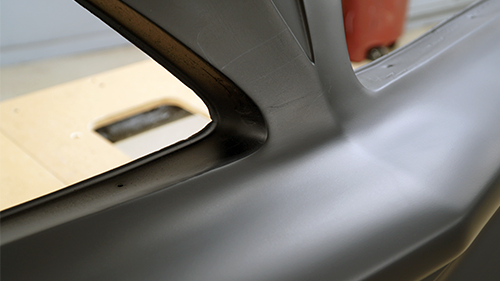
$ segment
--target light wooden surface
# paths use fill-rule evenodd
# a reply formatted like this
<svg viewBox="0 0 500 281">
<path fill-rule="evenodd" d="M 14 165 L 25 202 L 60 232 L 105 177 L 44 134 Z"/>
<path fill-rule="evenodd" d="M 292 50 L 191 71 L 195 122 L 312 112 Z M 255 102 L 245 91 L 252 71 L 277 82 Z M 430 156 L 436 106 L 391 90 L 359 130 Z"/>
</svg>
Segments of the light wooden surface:
<svg viewBox="0 0 500 281">
<path fill-rule="evenodd" d="M 111 123 L 162 104 L 178 105 L 193 113 L 209 118 L 208 110 L 200 99 L 189 89 L 168 72 L 151 60 L 147 60 L 117 69 L 46 89 L 5 101 L 0 104 L 0 129 L 2 133 L 1 146 L 2 160 L 0 209 L 5 209 L 67 186 L 129 162 L 130 158 L 93 130 L 98 126 Z"/>
<path fill-rule="evenodd" d="M 25 201 L 28 194 L 34 198 L 39 197 L 65 185 L 55 177 L 34 159 L 26 153 L 10 140 L 2 133 L 0 133 L 0 180 L 1 184 L 0 205 L 3 209 L 13 206 L 17 202 L 21 202 Z M 8 188 L 10 187 L 18 187 L 16 188 Z"/>
</svg>

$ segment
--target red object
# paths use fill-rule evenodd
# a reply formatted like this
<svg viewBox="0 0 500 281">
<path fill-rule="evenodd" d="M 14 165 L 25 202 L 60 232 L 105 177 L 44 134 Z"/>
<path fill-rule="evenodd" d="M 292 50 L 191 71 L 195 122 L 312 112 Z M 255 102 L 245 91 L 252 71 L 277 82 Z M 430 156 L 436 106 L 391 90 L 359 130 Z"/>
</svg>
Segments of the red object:
<svg viewBox="0 0 500 281">
<path fill-rule="evenodd" d="M 377 47 L 385 47 L 393 45 L 401 34 L 404 26 L 408 0 L 342 0 L 344 23 L 347 45 L 351 61 L 360 61 L 364 60 L 371 49 Z"/>
</svg>

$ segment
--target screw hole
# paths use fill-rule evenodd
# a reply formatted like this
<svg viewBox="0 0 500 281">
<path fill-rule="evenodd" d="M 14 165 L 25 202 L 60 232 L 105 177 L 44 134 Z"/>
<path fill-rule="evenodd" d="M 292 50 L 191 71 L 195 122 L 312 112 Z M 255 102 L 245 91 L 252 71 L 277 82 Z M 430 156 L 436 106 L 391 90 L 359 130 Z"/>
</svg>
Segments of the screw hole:
<svg viewBox="0 0 500 281">
<path fill-rule="evenodd" d="M 74 132 L 70 134 L 70 138 L 73 139 L 79 139 L 83 137 L 83 134 L 80 132 Z"/>
<path fill-rule="evenodd" d="M 117 187 L 123 187 L 125 185 L 123 184 L 117 184 Z"/>
</svg>

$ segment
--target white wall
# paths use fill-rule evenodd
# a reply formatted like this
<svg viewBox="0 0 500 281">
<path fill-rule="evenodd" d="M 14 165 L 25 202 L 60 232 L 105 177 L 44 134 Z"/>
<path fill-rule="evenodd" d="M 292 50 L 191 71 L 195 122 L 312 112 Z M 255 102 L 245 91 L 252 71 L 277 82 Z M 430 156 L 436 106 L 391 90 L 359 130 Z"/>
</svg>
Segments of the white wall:
<svg viewBox="0 0 500 281">
<path fill-rule="evenodd" d="M 75 2 L 71 0 L 1 0 L 0 13 L 0 61 L 2 65 L 6 65 L 26 61 L 69 54 L 125 44 L 130 44 L 119 35 Z"/>
</svg>

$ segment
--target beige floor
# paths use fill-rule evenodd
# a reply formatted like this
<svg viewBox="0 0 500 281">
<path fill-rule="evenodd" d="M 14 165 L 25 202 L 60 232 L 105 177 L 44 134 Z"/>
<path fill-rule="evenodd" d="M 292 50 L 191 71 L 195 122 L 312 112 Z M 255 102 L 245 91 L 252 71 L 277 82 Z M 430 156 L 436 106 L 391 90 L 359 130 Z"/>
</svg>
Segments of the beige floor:
<svg viewBox="0 0 500 281">
<path fill-rule="evenodd" d="M 184 85 L 157 63 L 147 58 L 134 48 L 130 47 L 113 51 L 109 50 L 83 55 L 37 62 L 30 65 L 19 65 L 5 70 L 13 80 L 2 77 L 7 83 L 3 84 L 2 95 L 10 97 L 0 103 L 0 152 L 2 156 L 0 162 L 0 210 L 14 206 L 117 167 L 137 158 L 189 137 L 203 128 L 210 120 L 207 108 L 195 93 Z M 116 143 L 112 143 L 97 133 L 95 129 L 164 105 L 175 105 L 190 111 L 192 115 Z M 37 77 L 36 69 L 48 70 Z"/>
</svg>

